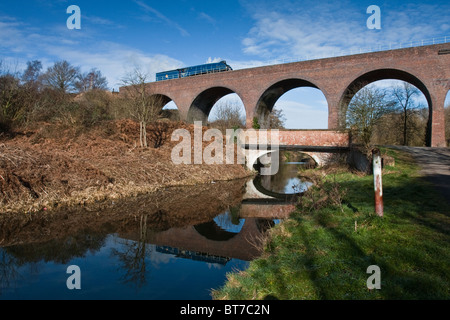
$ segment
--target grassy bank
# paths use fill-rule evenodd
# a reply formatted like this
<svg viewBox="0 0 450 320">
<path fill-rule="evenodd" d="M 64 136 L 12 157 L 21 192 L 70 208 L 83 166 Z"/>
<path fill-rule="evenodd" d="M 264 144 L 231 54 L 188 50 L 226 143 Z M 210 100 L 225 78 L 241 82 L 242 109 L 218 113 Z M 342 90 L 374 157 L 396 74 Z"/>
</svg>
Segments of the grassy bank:
<svg viewBox="0 0 450 320">
<path fill-rule="evenodd" d="M 261 258 L 251 262 L 249 268 L 243 272 L 229 274 L 226 285 L 213 293 L 214 299 L 417 299 L 450 299 L 450 293 L 450 225 L 449 208 L 426 181 L 418 173 L 418 168 L 407 154 L 391 150 L 384 150 L 396 160 L 395 166 L 384 168 L 383 181 L 385 210 L 383 219 L 374 215 L 373 177 L 350 172 L 343 168 L 325 172 L 315 170 L 307 173 L 314 176 L 322 175 L 320 186 L 324 191 L 313 188 L 289 219 L 272 229 L 268 238 Z M 368 290 L 366 283 L 369 276 L 366 272 L 369 265 L 378 265 L 381 270 L 381 290 Z M 335 194 L 331 199 L 325 194 Z M 336 201 L 340 196 L 342 201 Z"/>
</svg>

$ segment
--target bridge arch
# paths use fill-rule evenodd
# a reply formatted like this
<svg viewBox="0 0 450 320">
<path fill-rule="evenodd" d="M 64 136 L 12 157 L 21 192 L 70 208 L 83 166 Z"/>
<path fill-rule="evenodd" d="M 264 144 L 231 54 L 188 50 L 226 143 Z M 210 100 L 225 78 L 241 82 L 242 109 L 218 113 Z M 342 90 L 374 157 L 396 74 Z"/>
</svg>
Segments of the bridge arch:
<svg viewBox="0 0 450 320">
<path fill-rule="evenodd" d="M 298 88 L 312 88 L 320 90 L 324 95 L 326 100 L 328 101 L 326 93 L 314 83 L 308 80 L 300 78 L 289 78 L 287 79 L 279 80 L 264 91 L 261 95 L 257 103 L 254 116 L 258 119 L 258 122 L 261 128 L 268 128 L 269 124 L 269 116 L 273 109 L 276 103 L 280 98 L 282 96 L 289 91 Z"/>
<path fill-rule="evenodd" d="M 236 94 L 242 102 L 242 99 L 238 93 L 229 88 L 221 86 L 212 87 L 203 91 L 195 97 L 189 108 L 187 116 L 187 122 L 192 123 L 195 121 L 202 121 L 203 125 L 207 125 L 208 118 L 212 108 L 220 99 L 230 94 Z"/>
<path fill-rule="evenodd" d="M 385 69 L 378 69 L 367 72 L 359 76 L 349 84 L 348 84 L 340 98 L 339 105 L 339 127 L 345 127 L 347 109 L 350 102 L 356 93 L 364 87 L 374 82 L 382 80 L 398 80 L 407 82 L 413 85 L 421 91 L 427 100 L 430 116 L 432 109 L 432 100 L 428 89 L 422 81 L 411 73 L 403 70 L 397 69 L 387 68 Z"/>
<path fill-rule="evenodd" d="M 154 93 L 156 94 L 152 94 L 150 97 L 154 103 L 155 103 L 158 110 L 162 113 L 165 106 L 169 104 L 171 101 L 175 105 L 178 111 L 179 111 L 177 103 L 170 97 L 168 95 L 159 93 Z"/>
</svg>

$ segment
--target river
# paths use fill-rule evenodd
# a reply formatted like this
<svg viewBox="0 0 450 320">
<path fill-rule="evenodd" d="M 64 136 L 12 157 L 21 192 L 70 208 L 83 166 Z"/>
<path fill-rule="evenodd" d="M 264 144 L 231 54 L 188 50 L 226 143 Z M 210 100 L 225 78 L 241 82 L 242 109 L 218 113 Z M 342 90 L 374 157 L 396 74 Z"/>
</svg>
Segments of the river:
<svg viewBox="0 0 450 320">
<path fill-rule="evenodd" d="M 46 300 L 85 299 L 207 300 L 211 299 L 211 289 L 218 288 L 224 284 L 227 273 L 245 269 L 250 261 L 260 255 L 261 243 L 265 232 L 281 220 L 288 217 L 295 207 L 291 200 L 277 198 L 273 195 L 291 195 L 303 190 L 309 186 L 297 178 L 298 167 L 306 164 L 302 161 L 287 161 L 284 157 L 277 175 L 270 177 L 258 177 L 253 180 L 239 180 L 196 186 L 167 188 L 154 194 L 118 201 L 109 201 L 87 209 L 76 209 L 59 212 L 39 212 L 28 215 L 14 216 L 3 215 L 0 219 L 0 299 L 42 299 Z M 79 271 L 72 273 L 68 266 L 77 266 Z M 69 290 L 70 284 L 77 284 L 81 288 Z"/>
</svg>

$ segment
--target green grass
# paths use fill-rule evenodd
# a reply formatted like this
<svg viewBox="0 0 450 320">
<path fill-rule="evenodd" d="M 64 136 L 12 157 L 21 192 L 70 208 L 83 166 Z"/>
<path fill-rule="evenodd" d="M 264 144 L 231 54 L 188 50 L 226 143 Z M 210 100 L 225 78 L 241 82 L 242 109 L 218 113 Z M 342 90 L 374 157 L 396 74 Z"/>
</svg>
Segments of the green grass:
<svg viewBox="0 0 450 320">
<path fill-rule="evenodd" d="M 213 292 L 214 299 L 283 299 L 422 299 L 450 299 L 450 210 L 443 200 L 418 173 L 418 168 L 407 154 L 385 148 L 387 153 L 396 159 L 395 167 L 386 167 L 383 172 L 384 218 L 374 215 L 373 175 L 361 176 L 341 169 L 325 177 L 325 186 L 332 188 L 338 186 L 344 193 L 343 205 L 329 203 L 314 211 L 301 206 L 286 220 L 271 231 L 262 256 L 251 262 L 248 270 L 229 274 L 225 286 Z M 381 268 L 381 290 L 368 290 L 366 283 L 369 276 L 366 271 L 371 264 Z"/>
</svg>

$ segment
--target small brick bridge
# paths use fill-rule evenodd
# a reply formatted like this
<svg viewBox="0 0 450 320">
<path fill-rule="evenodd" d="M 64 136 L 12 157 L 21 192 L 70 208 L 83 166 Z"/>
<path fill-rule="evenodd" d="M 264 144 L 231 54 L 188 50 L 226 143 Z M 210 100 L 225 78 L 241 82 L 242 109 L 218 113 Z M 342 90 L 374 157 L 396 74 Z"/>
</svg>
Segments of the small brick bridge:
<svg viewBox="0 0 450 320">
<path fill-rule="evenodd" d="M 223 96 L 233 93 L 237 94 L 243 102 L 246 112 L 246 128 L 251 128 L 255 117 L 259 120 L 259 124 L 264 128 L 269 115 L 278 99 L 289 90 L 300 87 L 311 87 L 320 89 L 328 102 L 328 129 L 335 130 L 342 127 L 345 122 L 345 115 L 349 103 L 358 90 L 370 83 L 380 80 L 393 79 L 406 81 L 417 87 L 424 95 L 428 103 L 429 111 L 429 136 L 428 147 L 446 147 L 445 134 L 444 105 L 446 96 L 450 89 L 450 43 L 441 44 L 321 59 L 268 66 L 217 73 L 185 78 L 149 83 L 147 87 L 149 93 L 160 96 L 163 104 L 161 108 L 171 100 L 177 105 L 182 120 L 193 122 L 197 120 L 206 121 L 213 106 Z M 295 134 L 291 133 L 285 135 L 292 137 L 295 136 L 301 140 L 303 135 L 312 136 L 306 131 L 299 131 Z M 313 140 L 306 145 L 315 145 Z M 317 145 L 325 145 L 319 141 Z"/>
<path fill-rule="evenodd" d="M 351 146 L 351 136 L 347 131 L 329 130 L 277 130 L 275 144 L 272 140 L 272 135 L 271 130 L 267 130 L 267 133 L 264 134 L 265 138 L 261 139 L 258 135 L 258 131 L 256 131 L 257 141 L 267 141 L 262 145 L 257 145 L 247 144 L 241 140 L 241 145 L 246 149 L 246 164 L 251 169 L 256 162 L 258 158 L 274 150 L 286 150 L 299 151 L 312 157 L 319 167 L 333 161 L 335 157 L 339 158 L 339 154 L 349 151 Z"/>
</svg>

